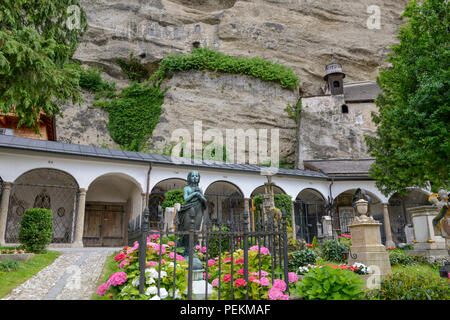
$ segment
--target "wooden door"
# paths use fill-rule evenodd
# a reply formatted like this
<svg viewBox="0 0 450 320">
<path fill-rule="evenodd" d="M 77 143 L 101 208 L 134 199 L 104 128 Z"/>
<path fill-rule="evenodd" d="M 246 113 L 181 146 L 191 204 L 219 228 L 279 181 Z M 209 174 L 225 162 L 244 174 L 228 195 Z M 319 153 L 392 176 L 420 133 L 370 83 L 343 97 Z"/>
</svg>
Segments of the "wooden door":
<svg viewBox="0 0 450 320">
<path fill-rule="evenodd" d="M 99 204 L 86 204 L 85 213 L 85 220 L 83 242 L 86 247 L 92 247 L 99 246 L 103 247 L 120 246 L 124 245 L 124 221 L 125 213 L 123 205 Z"/>
</svg>

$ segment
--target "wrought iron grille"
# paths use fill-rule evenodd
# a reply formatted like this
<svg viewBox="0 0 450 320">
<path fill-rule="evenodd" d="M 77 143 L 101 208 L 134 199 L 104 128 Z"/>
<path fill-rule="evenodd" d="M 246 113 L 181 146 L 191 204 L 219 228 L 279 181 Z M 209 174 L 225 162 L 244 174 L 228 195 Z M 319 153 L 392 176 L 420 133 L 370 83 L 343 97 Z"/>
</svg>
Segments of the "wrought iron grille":
<svg viewBox="0 0 450 320">
<path fill-rule="evenodd" d="M 194 231 L 194 215 L 189 216 L 191 229 L 187 231 L 180 231 L 177 222 L 174 231 L 169 231 L 169 226 L 164 223 L 161 208 L 159 212 L 159 218 L 158 229 L 150 231 L 148 220 L 149 212 L 147 207 L 142 215 L 129 222 L 128 228 L 129 234 L 128 238 L 130 245 L 138 240 L 140 249 L 147 246 L 147 237 L 152 236 L 159 238 L 159 245 L 162 246 L 162 238 L 172 236 L 176 239 L 185 236 L 189 238 L 188 254 L 187 259 L 189 264 L 188 271 L 188 278 L 187 299 L 191 301 L 193 292 L 193 269 L 194 247 L 198 244 L 207 249 L 203 256 L 205 262 L 214 257 L 218 257 L 219 273 L 219 282 L 216 291 L 217 296 L 219 300 L 223 299 L 223 291 L 228 285 L 231 291 L 231 299 L 235 298 L 233 292 L 233 269 L 238 268 L 243 268 L 243 275 L 246 283 L 245 288 L 245 300 L 249 298 L 249 251 L 251 247 L 257 246 L 259 259 L 258 264 L 259 274 L 261 274 L 261 247 L 269 248 L 271 269 L 270 276 L 272 283 L 276 279 L 281 279 L 286 282 L 287 292 L 289 292 L 287 241 L 287 216 L 283 209 L 282 216 L 272 215 L 268 217 L 257 217 L 255 223 L 255 231 L 251 231 L 248 212 L 244 211 L 240 220 L 230 219 L 226 222 L 219 223 L 209 220 L 206 214 L 200 231 Z M 140 281 L 139 285 L 140 293 L 144 293 L 145 285 L 146 251 L 139 250 Z M 229 252 L 231 259 L 231 280 L 224 283 L 221 269 L 223 254 Z M 243 249 L 243 264 L 238 265 L 234 259 L 233 253 L 238 249 Z M 160 249 L 158 265 L 158 279 L 160 279 L 161 271 L 161 251 Z M 208 263 L 205 263 L 204 278 L 208 280 L 209 272 Z M 176 295 L 176 281 L 174 276 L 172 297 Z M 208 285 L 206 280 L 204 295 L 206 300 L 208 296 Z M 173 265 L 175 275 L 177 263 L 175 254 Z M 157 288 L 159 296 L 161 286 L 158 281 Z M 173 251 L 177 252 L 177 240 Z M 218 245 L 215 247 L 211 246 L 214 241 Z"/>
<path fill-rule="evenodd" d="M 298 228 L 297 232 L 297 236 L 311 243 L 314 237 L 320 238 L 322 235 L 322 227 L 321 220 L 324 215 L 326 215 L 325 207 L 323 202 L 297 200 L 295 200 L 294 205 L 295 223 Z"/>
<path fill-rule="evenodd" d="M 32 208 L 41 208 L 50 209 L 53 214 L 53 236 L 52 243 L 69 243 L 73 242 L 74 236 L 78 198 L 78 188 L 69 186 L 64 186 L 40 184 L 19 184 L 12 185 L 8 212 L 6 234 L 6 243 L 17 243 L 20 225 L 25 210 Z"/>
</svg>

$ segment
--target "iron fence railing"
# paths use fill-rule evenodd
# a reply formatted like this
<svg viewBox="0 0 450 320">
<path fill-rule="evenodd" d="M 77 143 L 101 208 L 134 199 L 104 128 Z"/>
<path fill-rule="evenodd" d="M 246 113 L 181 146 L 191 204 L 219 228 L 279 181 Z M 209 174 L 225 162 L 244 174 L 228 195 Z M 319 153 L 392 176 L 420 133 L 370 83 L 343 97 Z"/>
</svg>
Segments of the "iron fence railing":
<svg viewBox="0 0 450 320">
<path fill-rule="evenodd" d="M 245 282 L 245 300 L 249 300 L 249 249 L 258 250 L 258 275 L 262 274 L 261 250 L 269 249 L 270 255 L 270 278 L 272 282 L 276 279 L 282 279 L 286 284 L 287 295 L 289 294 L 288 263 L 287 215 L 284 209 L 281 215 L 272 214 L 266 217 L 257 216 L 253 217 L 254 221 L 250 224 L 248 211 L 244 211 L 241 221 L 230 220 L 224 224 L 209 220 L 206 214 L 200 230 L 195 230 L 194 224 L 195 218 L 194 213 L 190 213 L 190 230 L 179 230 L 179 226 L 176 222 L 174 231 L 170 231 L 169 226 L 164 221 L 161 207 L 158 215 L 159 221 L 157 230 L 149 230 L 149 211 L 147 207 L 142 215 L 129 222 L 128 229 L 128 236 L 129 244 L 139 241 L 139 248 L 147 248 L 148 237 L 158 239 L 160 248 L 163 244 L 163 238 L 175 238 L 174 252 L 177 252 L 180 237 L 188 237 L 187 259 L 188 265 L 188 273 L 187 300 L 193 300 L 193 276 L 194 249 L 197 244 L 206 249 L 203 258 L 205 286 L 204 293 L 204 299 L 208 298 L 209 259 L 218 257 L 218 284 L 215 288 L 218 300 L 223 299 L 222 290 L 226 285 L 230 285 L 231 299 L 234 299 L 233 290 L 233 275 L 236 268 L 243 268 L 243 275 Z M 140 275 L 139 288 L 140 293 L 144 293 L 145 287 L 145 274 L 147 250 L 139 250 L 138 254 Z M 231 280 L 225 284 L 222 280 L 222 265 L 225 252 L 229 254 L 231 273 Z M 159 250 L 157 294 L 159 295 L 161 286 L 160 282 L 161 276 L 161 260 L 162 250 Z M 234 252 L 241 248 L 243 252 L 243 263 L 239 261 L 239 267 L 234 260 Z M 177 254 L 174 254 L 173 261 L 174 275 L 176 274 L 177 262 Z M 175 297 L 176 291 L 176 276 L 173 280 L 172 296 Z"/>
</svg>

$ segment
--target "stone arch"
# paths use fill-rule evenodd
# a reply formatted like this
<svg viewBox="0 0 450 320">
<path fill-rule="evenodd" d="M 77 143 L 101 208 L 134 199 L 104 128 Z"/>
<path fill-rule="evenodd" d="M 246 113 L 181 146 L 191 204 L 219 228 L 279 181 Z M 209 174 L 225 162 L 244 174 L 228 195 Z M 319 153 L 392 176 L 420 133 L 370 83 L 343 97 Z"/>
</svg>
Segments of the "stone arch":
<svg viewBox="0 0 450 320">
<path fill-rule="evenodd" d="M 221 222 L 232 221 L 238 221 L 241 219 L 244 208 L 244 194 L 238 186 L 231 182 L 223 180 L 218 180 L 210 184 L 203 193 L 208 201 L 208 205 L 207 210 L 209 218 L 213 221 Z"/>
<path fill-rule="evenodd" d="M 251 194 L 251 198 L 259 194 L 263 194 L 264 192 L 264 185 L 260 185 L 253 190 Z M 274 184 L 273 188 L 274 192 L 274 194 L 286 194 L 286 192 L 280 187 L 275 184 Z"/>
<path fill-rule="evenodd" d="M 389 197 L 388 204 L 388 211 L 393 240 L 396 243 L 412 243 L 412 239 L 409 235 L 413 237 L 412 232 L 413 225 L 412 224 L 412 217 L 408 210 L 409 208 L 421 206 L 430 205 L 428 201 L 429 194 L 427 191 L 416 188 L 410 188 L 405 196 L 398 193 L 393 194 Z"/>
<path fill-rule="evenodd" d="M 111 172 L 96 177 L 89 185 L 86 196 L 85 214 L 83 236 L 83 245 L 88 247 L 91 246 L 121 246 L 127 244 L 128 240 L 127 227 L 129 221 L 133 218 L 138 216 L 142 213 L 144 196 L 141 185 L 132 177 L 126 174 L 118 172 Z"/>
<path fill-rule="evenodd" d="M 187 184 L 187 180 L 182 178 L 169 178 L 160 181 L 153 187 L 149 195 L 148 206 L 150 213 L 150 224 L 155 225 L 158 218 L 158 206 L 161 205 L 165 198 L 164 194 L 170 190 L 179 189 L 183 189 Z"/>
<path fill-rule="evenodd" d="M 53 234 L 52 243 L 72 243 L 74 239 L 76 216 L 78 205 L 78 199 L 79 185 L 76 179 L 70 174 L 62 170 L 50 168 L 36 168 L 25 172 L 15 179 L 12 185 L 11 190 L 8 211 L 5 241 L 8 243 L 18 243 L 18 232 L 23 215 L 25 210 L 36 207 L 50 209 L 53 215 Z"/>
<path fill-rule="evenodd" d="M 350 231 L 348 227 L 353 220 L 355 216 L 355 211 L 352 205 L 353 196 L 357 189 L 357 187 L 340 192 L 334 199 L 334 211 L 332 214 L 333 223 L 333 227 L 337 232 L 338 234 L 343 233 L 348 234 Z M 376 220 L 382 223 L 384 221 L 383 208 L 383 202 L 375 193 L 364 188 L 362 188 L 370 198 L 368 215 L 371 216 Z M 385 239 L 385 234 L 383 228 L 381 230 L 381 235 L 382 239 Z"/>
<path fill-rule="evenodd" d="M 314 237 L 321 239 L 323 236 L 322 221 L 322 217 L 326 215 L 326 201 L 321 192 L 313 188 L 305 188 L 298 193 L 294 203 L 294 213 L 297 237 L 304 239 L 310 243 Z"/>
</svg>

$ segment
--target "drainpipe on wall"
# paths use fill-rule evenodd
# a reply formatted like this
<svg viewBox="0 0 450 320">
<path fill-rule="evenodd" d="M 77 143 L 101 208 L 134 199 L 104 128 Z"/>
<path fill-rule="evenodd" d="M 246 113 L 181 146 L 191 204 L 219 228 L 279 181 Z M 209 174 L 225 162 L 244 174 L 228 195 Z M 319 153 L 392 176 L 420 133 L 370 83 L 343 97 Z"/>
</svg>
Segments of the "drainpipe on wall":
<svg viewBox="0 0 450 320">
<path fill-rule="evenodd" d="M 153 163 L 149 162 L 149 167 L 147 175 L 147 180 L 146 191 L 146 195 L 145 202 L 146 200 L 145 207 L 146 208 L 148 207 L 149 195 L 149 189 L 150 179 L 150 175 L 152 168 L 152 164 Z"/>
</svg>

